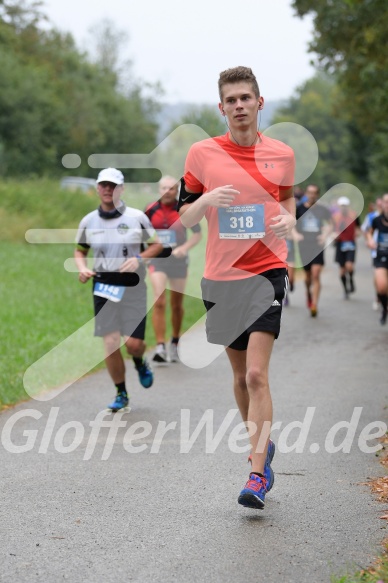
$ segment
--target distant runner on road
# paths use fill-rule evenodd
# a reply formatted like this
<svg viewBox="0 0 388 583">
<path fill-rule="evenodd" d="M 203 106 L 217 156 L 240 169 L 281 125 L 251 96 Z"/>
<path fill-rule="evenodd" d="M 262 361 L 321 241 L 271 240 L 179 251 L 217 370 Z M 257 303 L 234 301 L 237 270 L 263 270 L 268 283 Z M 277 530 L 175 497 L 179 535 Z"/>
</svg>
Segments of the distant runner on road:
<svg viewBox="0 0 388 583">
<path fill-rule="evenodd" d="M 178 353 L 177 348 L 179 340 L 184 312 L 183 305 L 184 292 L 186 284 L 189 260 L 188 255 L 189 250 L 199 243 L 202 237 L 200 224 L 191 226 L 192 234 L 187 240 L 187 229 L 183 226 L 177 209 L 178 205 L 178 187 L 179 181 L 170 176 L 163 176 L 159 182 L 159 200 L 148 205 L 145 212 L 153 226 L 157 231 L 160 241 L 172 249 L 171 255 L 166 259 L 158 258 L 149 262 L 149 271 L 154 293 L 155 302 L 153 308 L 152 319 L 157 345 L 153 361 L 161 363 L 167 363 L 166 336 L 166 284 L 169 279 L 171 286 L 170 295 L 171 309 L 172 331 L 169 354 L 171 363 L 178 361 Z"/>
<path fill-rule="evenodd" d="M 356 253 L 356 238 L 359 233 L 360 225 L 359 219 L 355 212 L 350 209 L 350 199 L 344 196 L 338 199 L 337 203 L 340 209 L 338 212 L 334 213 L 333 218 L 336 233 L 338 233 L 336 239 L 336 250 L 335 261 L 339 264 L 340 270 L 340 279 L 344 289 L 344 298 L 348 299 L 350 294 L 355 292 L 354 273 L 354 268 Z"/>
<path fill-rule="evenodd" d="M 377 292 L 378 299 L 382 309 L 381 313 L 380 324 L 385 325 L 387 320 L 388 300 L 388 193 L 382 197 L 382 210 L 381 214 L 373 219 L 368 235 L 368 242 L 369 248 L 376 251 L 376 257 L 374 258 L 375 276 L 375 285 Z M 376 233 L 376 239 L 373 237 Z"/>
<path fill-rule="evenodd" d="M 221 72 L 218 83 L 220 99 L 219 108 L 229 127 L 227 134 L 195 143 L 190 149 L 186 161 L 184 178 L 181 189 L 179 206 L 183 224 L 187 227 L 193 226 L 205 216 L 208 223 L 205 273 L 202 282 L 202 294 L 207 313 L 206 329 L 208 342 L 224 345 L 233 371 L 235 397 L 243 420 L 250 425 L 252 471 L 237 500 L 244 506 L 260 509 L 264 507 L 265 495 L 271 489 L 274 479 L 271 463 L 276 448 L 269 437 L 272 420 L 272 403 L 268 378 L 268 367 L 275 338 L 279 335 L 283 300 L 287 286 L 286 256 L 288 251 L 285 240 L 295 224 L 295 202 L 293 194 L 294 172 L 294 154 L 290 147 L 281 142 L 263 135 L 257 130 L 257 117 L 264 104 L 255 76 L 250 68 L 240 66 Z"/>
<path fill-rule="evenodd" d="M 361 226 L 361 230 L 364 235 L 366 243 L 368 246 L 368 234 L 371 228 L 373 219 L 381 214 L 382 210 L 382 200 L 379 196 L 375 202 L 370 205 L 370 209 L 363 222 Z M 379 308 L 379 301 L 376 289 L 376 299 L 373 301 L 372 306 L 373 310 L 377 311 Z M 371 249 L 372 267 L 374 264 L 374 259 L 376 256 L 376 249 Z M 376 242 L 376 231 L 375 233 L 374 238 Z"/>
<path fill-rule="evenodd" d="M 120 170 L 113 168 L 106 168 L 99 173 L 97 180 L 97 191 L 101 202 L 99 208 L 85 216 L 80 223 L 77 236 L 77 246 L 74 254 L 79 273 L 80 283 L 86 283 L 89 279 L 93 279 L 93 295 L 95 318 L 95 336 L 103 337 L 106 365 L 117 391 L 116 399 L 108 406 L 114 412 L 128 405 L 129 400 L 125 380 L 125 364 L 120 350 L 121 336 L 124 337 L 126 350 L 133 358 L 142 386 L 149 389 L 153 382 L 153 374 L 146 361 L 143 357 L 146 346 L 144 340 L 147 309 L 144 260 L 159 255 L 163 248 L 157 241 L 154 228 L 143 212 L 126 206 L 120 198 L 123 191 L 124 177 Z M 94 258 L 93 270 L 87 267 L 87 256 L 91 248 Z M 143 243 L 148 243 L 148 248 L 142 252 Z"/>
<path fill-rule="evenodd" d="M 330 211 L 324 206 L 317 203 L 319 196 L 320 190 L 318 186 L 314 184 L 309 184 L 306 189 L 305 194 L 307 198 L 306 202 L 298 204 L 296 208 L 296 217 L 298 221 L 296 228 L 297 233 L 296 237 L 299 243 L 299 250 L 301 259 L 305 273 L 306 297 L 307 306 L 310 311 L 312 317 L 316 317 L 318 313 L 318 305 L 321 288 L 321 274 L 324 263 L 324 245 L 326 240 L 333 228 Z"/>
</svg>

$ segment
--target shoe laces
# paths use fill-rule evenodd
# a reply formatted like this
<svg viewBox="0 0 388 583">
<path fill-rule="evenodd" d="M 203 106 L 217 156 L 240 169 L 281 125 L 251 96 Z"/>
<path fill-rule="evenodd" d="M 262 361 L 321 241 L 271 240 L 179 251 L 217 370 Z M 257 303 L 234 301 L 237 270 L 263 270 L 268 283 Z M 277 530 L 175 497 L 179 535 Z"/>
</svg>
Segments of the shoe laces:
<svg viewBox="0 0 388 583">
<path fill-rule="evenodd" d="M 265 477 L 262 477 L 251 473 L 245 487 L 247 488 L 258 492 L 263 488 L 267 491 L 267 481 Z"/>
</svg>

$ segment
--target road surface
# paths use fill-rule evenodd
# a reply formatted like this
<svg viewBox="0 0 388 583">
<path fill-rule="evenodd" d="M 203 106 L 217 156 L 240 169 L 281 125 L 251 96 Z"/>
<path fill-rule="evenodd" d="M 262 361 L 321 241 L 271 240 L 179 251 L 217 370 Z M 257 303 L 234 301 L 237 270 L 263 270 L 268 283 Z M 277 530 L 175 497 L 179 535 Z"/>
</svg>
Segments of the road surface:
<svg viewBox="0 0 388 583">
<path fill-rule="evenodd" d="M 361 248 L 356 278 L 357 292 L 350 301 L 343 301 L 336 267 L 332 262 L 333 249 L 328 249 L 319 317 L 313 320 L 305 307 L 303 281 L 298 281 L 289 307 L 285 309 L 281 335 L 275 347 L 271 365 L 271 382 L 274 404 L 274 420 L 283 425 L 272 433 L 278 448 L 273 464 L 276 480 L 263 511 L 249 510 L 237 505 L 237 496 L 248 475 L 247 453 L 232 451 L 247 442 L 232 440 L 239 422 L 231 388 L 231 375 L 225 354 L 204 369 L 193 370 L 181 363 L 155 369 L 156 383 L 149 391 L 140 387 L 130 363 L 127 372 L 132 409 L 122 415 L 117 435 L 108 437 L 109 427 L 103 428 L 93 437 L 90 424 L 114 395 L 106 371 L 90 375 L 46 403 L 33 400 L 1 413 L 0 580 L 5 583 L 109 582 L 166 583 L 244 583 L 249 582 L 313 583 L 330 582 L 330 575 L 340 575 L 367 566 L 380 551 L 379 542 L 386 536 L 385 521 L 378 519 L 384 510 L 363 483 L 370 477 L 384 474 L 375 454 L 361 452 L 357 441 L 362 430 L 371 422 L 386 422 L 388 326 L 380 326 L 377 313 L 372 311 L 373 292 L 369 253 Z M 213 416 L 214 432 L 230 420 L 218 447 L 211 453 L 202 430 L 190 449 L 185 432 L 189 409 L 191 435 L 207 410 L 208 421 Z M 330 431 L 337 422 L 348 421 L 354 416 L 355 438 L 345 443 L 351 452 L 329 453 Z M 285 435 L 291 424 L 313 414 L 303 453 L 283 451 L 295 442 L 300 432 L 297 428 Z M 334 439 L 332 447 L 343 442 L 345 428 Z M 8 450 L 24 444 L 29 451 L 17 453 Z M 175 423 L 161 438 L 162 424 Z M 112 414 L 103 418 L 112 421 Z"/>
</svg>

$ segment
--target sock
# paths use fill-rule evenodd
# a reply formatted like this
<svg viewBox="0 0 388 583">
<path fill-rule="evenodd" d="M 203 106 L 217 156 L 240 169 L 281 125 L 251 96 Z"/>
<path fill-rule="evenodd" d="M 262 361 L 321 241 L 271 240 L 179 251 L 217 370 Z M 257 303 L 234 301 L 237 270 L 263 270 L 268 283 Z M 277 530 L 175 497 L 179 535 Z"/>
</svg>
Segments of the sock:
<svg viewBox="0 0 388 583">
<path fill-rule="evenodd" d="M 175 344 L 178 344 L 179 342 L 179 337 L 172 337 L 171 342 Z"/>
<path fill-rule="evenodd" d="M 345 293 L 347 293 L 346 279 L 346 275 L 342 275 L 340 279 L 341 279 L 343 285 L 345 290 Z"/>
<path fill-rule="evenodd" d="M 381 305 L 384 311 L 387 312 L 388 306 L 388 295 L 386 294 L 378 294 L 378 298 Z"/>
<path fill-rule="evenodd" d="M 117 389 L 117 392 L 118 394 L 123 393 L 127 394 L 125 380 L 124 382 L 118 383 L 115 385 Z"/>
<path fill-rule="evenodd" d="M 136 368 L 139 368 L 143 363 L 143 357 L 133 357 L 133 360 Z"/>
<path fill-rule="evenodd" d="M 258 472 L 252 472 L 250 473 L 258 476 L 262 478 L 264 478 L 264 475 Z"/>
</svg>

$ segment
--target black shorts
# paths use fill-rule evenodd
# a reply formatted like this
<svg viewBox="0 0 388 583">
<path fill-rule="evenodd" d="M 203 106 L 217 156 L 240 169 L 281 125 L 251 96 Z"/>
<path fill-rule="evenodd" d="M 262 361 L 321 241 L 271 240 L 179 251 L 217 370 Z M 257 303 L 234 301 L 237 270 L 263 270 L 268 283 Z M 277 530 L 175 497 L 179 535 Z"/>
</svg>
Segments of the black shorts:
<svg viewBox="0 0 388 583">
<path fill-rule="evenodd" d="M 314 265 L 319 265 L 323 266 L 324 264 L 324 251 L 317 251 L 317 252 L 313 259 L 309 262 L 305 264 L 305 262 L 303 258 L 303 252 L 300 253 L 302 262 L 303 263 L 303 267 L 305 271 L 310 271 L 313 264 Z M 311 254 L 309 254 L 309 257 L 311 257 Z"/>
<path fill-rule="evenodd" d="M 288 284 L 287 270 L 283 268 L 276 268 L 242 280 L 222 281 L 216 281 L 203 278 L 201 284 L 203 301 L 207 311 L 206 330 L 208 342 L 228 346 L 236 350 L 247 350 L 249 335 L 255 331 L 263 331 L 273 333 L 276 339 L 279 335 L 282 309 L 282 304 Z"/>
<path fill-rule="evenodd" d="M 95 327 L 94 336 L 101 337 L 113 332 L 119 331 L 122 336 L 126 336 L 144 340 L 147 308 L 147 290 L 144 281 L 140 281 L 138 285 L 126 288 L 123 297 L 120 302 L 114 302 L 105 298 L 93 295 L 95 316 Z"/>
<path fill-rule="evenodd" d="M 342 267 L 344 267 L 345 263 L 349 262 L 353 263 L 355 262 L 356 250 L 352 250 L 342 251 L 341 248 L 340 244 L 337 244 L 336 249 L 335 258 L 335 262 L 339 264 Z"/>
<path fill-rule="evenodd" d="M 388 255 L 377 255 L 377 257 L 373 259 L 373 266 L 376 268 L 384 268 L 388 269 Z"/>
<path fill-rule="evenodd" d="M 177 258 L 170 256 L 171 257 L 152 260 L 150 261 L 149 266 L 149 270 L 151 274 L 155 272 L 162 272 L 166 274 L 168 278 L 173 279 L 184 279 L 187 277 L 188 267 L 188 258 Z"/>
</svg>

